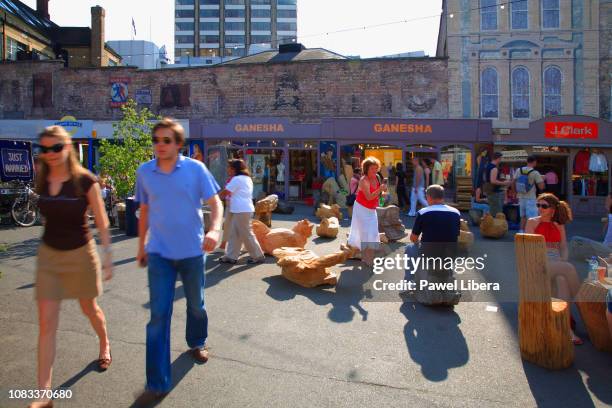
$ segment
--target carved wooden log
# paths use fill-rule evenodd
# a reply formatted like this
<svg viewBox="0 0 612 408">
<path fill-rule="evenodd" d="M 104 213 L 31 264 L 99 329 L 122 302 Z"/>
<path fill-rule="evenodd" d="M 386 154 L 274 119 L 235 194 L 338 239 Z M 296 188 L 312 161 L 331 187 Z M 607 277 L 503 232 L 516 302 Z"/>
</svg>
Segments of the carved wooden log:
<svg viewBox="0 0 612 408">
<path fill-rule="evenodd" d="M 335 204 L 331 206 L 325 204 L 321 204 L 319 208 L 317 210 L 315 214 L 315 215 L 321 219 L 333 217 L 335 217 L 338 219 L 342 218 L 340 207 L 339 205 Z"/>
<path fill-rule="evenodd" d="M 462 219 L 460 226 L 460 234 L 458 239 L 458 243 L 459 249 L 464 251 L 468 251 L 472 248 L 474 241 L 474 237 L 473 233 L 469 229 L 468 222 Z"/>
<path fill-rule="evenodd" d="M 281 268 L 282 276 L 291 281 L 304 287 L 310 288 L 325 284 L 332 285 L 336 285 L 339 274 L 335 271 L 330 270 L 331 267 L 347 260 L 353 251 L 349 247 L 337 252 L 324 256 L 319 256 L 312 251 L 301 248 L 282 247 L 273 251 L 273 255 L 278 259 L 277 263 Z"/>
<path fill-rule="evenodd" d="M 547 262 L 544 236 L 532 234 L 515 234 L 515 252 L 519 282 L 519 341 L 522 358 L 533 363 L 549 369 L 561 369 L 569 367 L 573 363 L 574 355 L 574 349 L 570 334 L 570 313 L 568 303 L 560 300 L 551 298 L 551 289 Z"/>
<path fill-rule="evenodd" d="M 607 290 L 600 282 L 584 282 L 581 287 L 576 297 L 577 305 L 588 332 L 589 338 L 592 343 L 598 350 L 603 351 L 612 352 L 612 338 L 609 331 L 606 316 L 606 305 L 605 301 Z M 607 284 L 612 284 L 612 279 L 607 279 Z"/>
<path fill-rule="evenodd" d="M 272 211 L 274 211 L 278 204 L 278 195 L 272 194 L 257 202 L 255 206 L 255 218 L 265 224 L 266 226 L 271 227 Z"/>
<path fill-rule="evenodd" d="M 338 234 L 339 230 L 339 222 L 338 218 L 334 217 L 329 217 L 331 218 L 326 218 L 322 219 L 320 225 L 316 229 L 316 233 L 319 237 L 332 238 L 336 238 Z"/>
<path fill-rule="evenodd" d="M 285 246 L 304 248 L 308 238 L 311 236 L 314 225 L 305 219 L 296 223 L 292 229 L 280 228 L 271 229 L 258 220 L 253 220 L 252 225 L 253 231 L 262 249 L 265 254 L 271 255 L 275 249 Z"/>
<path fill-rule="evenodd" d="M 384 233 L 389 241 L 396 241 L 405 237 L 406 235 L 405 227 L 400 220 L 400 208 L 394 205 L 392 205 L 385 207 L 379 207 L 376 209 L 378 221 L 379 232 Z"/>
<path fill-rule="evenodd" d="M 504 213 L 498 213 L 494 219 L 490 214 L 486 214 L 482 217 L 480 225 L 480 229 L 481 235 L 485 237 L 497 239 L 503 237 L 507 233 L 508 229 L 508 224 L 505 217 Z"/>
</svg>

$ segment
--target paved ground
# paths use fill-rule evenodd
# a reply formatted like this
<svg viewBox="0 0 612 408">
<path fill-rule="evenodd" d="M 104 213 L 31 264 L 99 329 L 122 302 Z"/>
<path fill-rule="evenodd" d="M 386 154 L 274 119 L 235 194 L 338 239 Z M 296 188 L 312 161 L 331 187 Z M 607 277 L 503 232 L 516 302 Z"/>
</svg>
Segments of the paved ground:
<svg viewBox="0 0 612 408">
<path fill-rule="evenodd" d="M 409 303 L 369 301 L 363 284 L 372 276 L 355 261 L 346 263 L 337 288 L 304 289 L 284 280 L 272 260 L 256 267 L 221 265 L 217 253 L 208 258 L 206 300 L 210 318 L 211 361 L 204 366 L 194 365 L 184 351 L 185 305 L 180 281 L 177 287 L 172 333 L 172 349 L 174 388 L 160 406 L 174 407 L 211 406 L 234 407 L 270 407 L 453 406 L 517 406 L 584 407 L 612 405 L 610 381 L 612 355 L 597 352 L 588 342 L 576 350 L 575 366 L 562 372 L 550 372 L 521 361 L 517 344 L 516 303 L 462 302 L 453 310 L 433 310 Z M 96 338 L 73 300 L 63 303 L 53 385 L 72 389 L 72 400 L 57 401 L 56 406 L 89 407 L 128 407 L 144 383 L 145 327 L 148 317 L 148 291 L 145 271 L 135 266 L 136 241 L 114 230 L 114 251 L 116 262 L 115 278 L 107 284 L 100 302 L 107 316 L 114 360 L 111 370 L 102 374 L 95 372 L 91 363 L 97 356 Z M 41 227 L 26 229 L 1 228 L 0 241 L 9 245 L 0 255 L 0 407 L 26 406 L 27 402 L 8 399 L 8 389 L 29 389 L 35 386 L 37 320 L 33 294 L 36 246 Z M 597 220 L 580 220 L 572 225 L 569 232 L 599 238 L 600 228 Z M 304 207 L 292 216 L 274 215 L 274 226 L 289 226 L 297 220 L 312 215 L 312 209 Z M 325 241 L 318 239 L 308 245 L 322 255 L 337 249 L 341 240 Z M 513 263 L 512 254 L 499 254 L 500 258 Z M 486 306 L 498 306 L 498 312 L 487 311 Z M 580 325 L 579 334 L 586 335 Z"/>
</svg>

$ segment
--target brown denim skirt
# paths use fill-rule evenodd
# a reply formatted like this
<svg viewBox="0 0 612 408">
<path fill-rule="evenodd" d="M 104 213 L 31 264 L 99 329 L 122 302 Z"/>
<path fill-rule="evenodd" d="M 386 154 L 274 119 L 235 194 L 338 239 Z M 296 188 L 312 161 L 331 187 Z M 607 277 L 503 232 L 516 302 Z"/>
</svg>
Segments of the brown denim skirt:
<svg viewBox="0 0 612 408">
<path fill-rule="evenodd" d="M 101 270 L 101 263 L 97 252 L 95 240 L 91 239 L 87 244 L 72 250 L 57 250 L 42 242 L 38 250 L 35 299 L 50 299 L 54 300 L 95 298 L 102 293 Z"/>
</svg>

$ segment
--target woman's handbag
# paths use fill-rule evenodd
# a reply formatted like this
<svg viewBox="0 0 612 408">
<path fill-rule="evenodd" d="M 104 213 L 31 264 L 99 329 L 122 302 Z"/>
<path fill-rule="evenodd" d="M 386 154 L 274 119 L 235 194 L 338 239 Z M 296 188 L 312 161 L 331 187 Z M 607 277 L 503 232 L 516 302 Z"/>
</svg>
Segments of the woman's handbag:
<svg viewBox="0 0 612 408">
<path fill-rule="evenodd" d="M 351 194 L 347 195 L 346 200 L 346 205 L 349 206 L 353 207 L 355 200 L 356 202 L 356 192 L 359 187 L 359 185 L 358 183 L 355 189 Z"/>
</svg>

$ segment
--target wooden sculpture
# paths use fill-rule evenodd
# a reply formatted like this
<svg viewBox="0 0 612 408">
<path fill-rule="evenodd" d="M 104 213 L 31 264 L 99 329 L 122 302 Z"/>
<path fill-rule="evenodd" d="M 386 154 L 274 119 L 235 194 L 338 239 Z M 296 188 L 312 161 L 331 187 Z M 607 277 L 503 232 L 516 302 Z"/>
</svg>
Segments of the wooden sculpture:
<svg viewBox="0 0 612 408">
<path fill-rule="evenodd" d="M 480 232 L 483 237 L 493 238 L 497 239 L 503 237 L 507 233 L 508 229 L 508 224 L 505 215 L 502 213 L 498 213 L 494 219 L 490 214 L 485 214 L 482 218 L 480 225 Z"/>
<path fill-rule="evenodd" d="M 590 341 L 598 350 L 603 351 L 612 352 L 612 338 L 609 331 L 606 318 L 606 305 L 605 300 L 607 292 L 606 287 L 599 282 L 584 282 L 581 287 L 575 299 L 583 321 L 587 329 Z M 605 283 L 612 286 L 612 279 L 608 278 Z"/>
<path fill-rule="evenodd" d="M 322 218 L 320 225 L 316 229 L 316 233 L 319 237 L 330 238 L 336 238 L 338 234 L 339 230 L 339 222 L 338 218 L 334 217 L 328 218 Z"/>
<path fill-rule="evenodd" d="M 400 220 L 400 208 L 394 205 L 392 205 L 385 207 L 379 207 L 376 209 L 378 221 L 379 232 L 384 233 L 389 241 L 396 241 L 405 237 L 406 235 L 405 227 Z"/>
<path fill-rule="evenodd" d="M 460 222 L 460 234 L 458 240 L 459 249 L 465 251 L 469 251 L 473 245 L 474 241 L 474 237 L 473 233 L 469 229 L 468 222 L 462 219 Z"/>
<path fill-rule="evenodd" d="M 519 284 L 519 309 L 518 313 L 519 333 L 519 342 L 522 358 L 540 366 L 550 369 L 561 369 L 569 367 L 573 363 L 574 355 L 574 349 L 570 334 L 570 312 L 568 303 L 558 299 L 551 298 L 551 286 L 549 277 L 544 236 L 532 234 L 515 234 L 515 252 Z"/>
<path fill-rule="evenodd" d="M 482 218 L 483 216 L 483 211 L 479 209 L 471 209 L 469 210 L 469 214 L 472 224 L 472 225 L 479 226 Z"/>
<path fill-rule="evenodd" d="M 255 219 L 260 221 L 267 226 L 271 228 L 272 211 L 274 211 L 278 204 L 278 195 L 272 194 L 257 202 L 255 206 Z"/>
<path fill-rule="evenodd" d="M 292 229 L 280 228 L 271 229 L 261 222 L 257 220 L 252 220 L 252 225 L 253 231 L 262 249 L 265 254 L 271 255 L 275 249 L 285 246 L 304 248 L 308 238 L 311 236 L 314 225 L 305 219 L 298 222 Z"/>
<path fill-rule="evenodd" d="M 321 285 L 336 285 L 338 278 L 339 272 L 328 269 L 335 265 L 344 262 L 348 259 L 352 252 L 351 248 L 346 248 L 340 251 L 324 256 L 319 256 L 311 250 L 306 250 L 302 248 L 282 247 L 273 251 L 273 255 L 278 259 L 277 264 L 282 268 L 281 271 L 283 277 L 301 286 L 309 288 L 315 287 Z"/>
<path fill-rule="evenodd" d="M 341 220 L 342 216 L 339 204 L 334 204 L 330 206 L 325 204 L 321 204 L 319 208 L 317 210 L 315 214 L 315 215 L 321 219 L 333 217 L 337 217 L 336 218 Z"/>
</svg>

